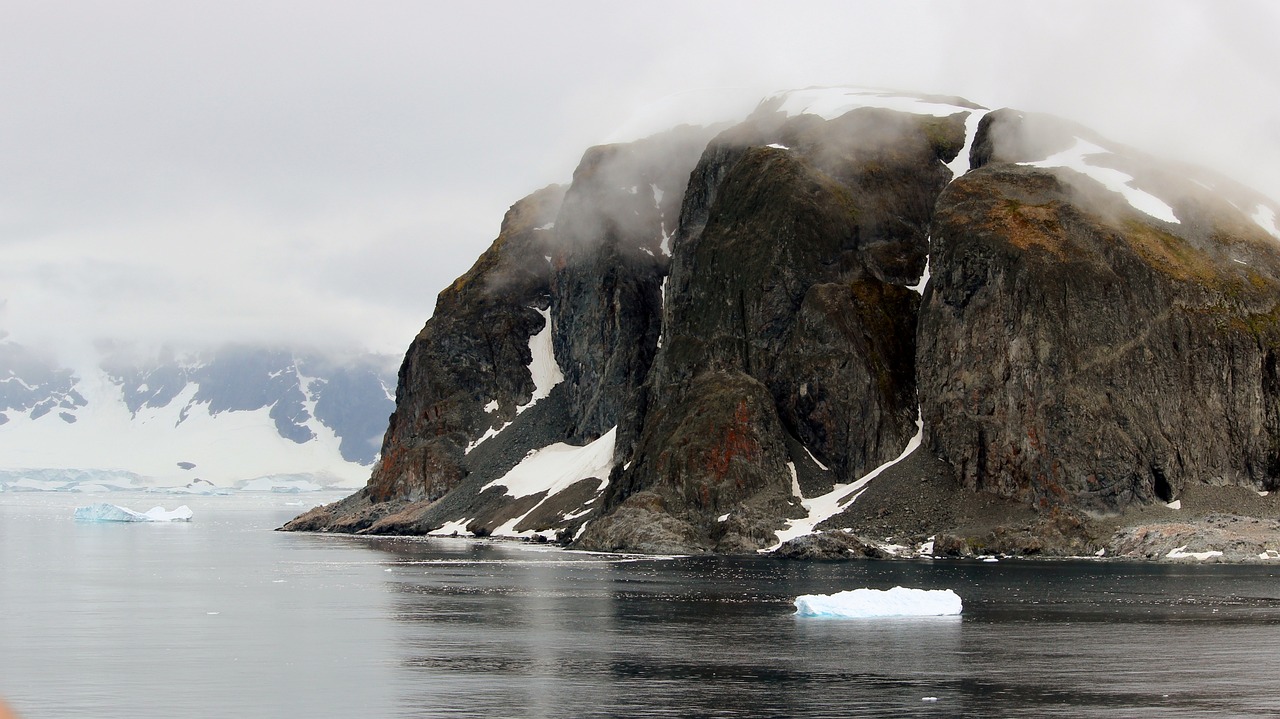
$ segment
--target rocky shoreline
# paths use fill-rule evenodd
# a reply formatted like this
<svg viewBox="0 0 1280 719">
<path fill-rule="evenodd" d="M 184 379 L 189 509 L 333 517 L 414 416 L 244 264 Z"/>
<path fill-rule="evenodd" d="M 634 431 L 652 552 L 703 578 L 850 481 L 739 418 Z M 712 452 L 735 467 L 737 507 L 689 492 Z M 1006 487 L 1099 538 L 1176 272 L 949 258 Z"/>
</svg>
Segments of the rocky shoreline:
<svg viewBox="0 0 1280 719">
<path fill-rule="evenodd" d="M 1040 513 L 1022 504 L 960 487 L 946 464 L 918 451 L 876 479 L 849 508 L 820 525 L 817 532 L 792 539 L 770 552 L 747 551 L 743 554 L 807 561 L 955 559 L 1009 559 L 1123 561 L 1189 563 L 1263 563 L 1280 560 L 1280 493 L 1263 493 L 1237 487 L 1189 486 L 1175 505 L 1135 505 L 1118 514 L 1098 515 L 1054 509 Z M 414 503 L 362 503 L 357 495 L 331 505 L 316 508 L 289 523 L 289 530 L 376 536 L 423 533 L 399 530 L 398 515 L 415 515 Z M 446 536 L 468 536 L 497 541 L 519 541 L 574 546 L 569 536 L 551 539 L 542 535 L 523 538 L 477 535 L 462 530 Z M 653 546 L 650 554 L 688 554 L 677 547 Z M 338 514 L 350 521 L 335 527 L 329 519 Z"/>
<path fill-rule="evenodd" d="M 785 542 L 773 554 L 790 559 L 836 560 L 849 559 L 974 558 L 991 557 L 1053 559 L 1081 558 L 1137 561 L 1251 563 L 1280 559 L 1280 493 L 1262 493 L 1239 487 L 1188 486 L 1176 504 L 1134 505 L 1119 513 L 1101 515 L 1055 508 L 1042 513 L 1014 502 L 960 488 L 945 464 L 918 452 L 876 479 L 849 509 L 818 527 L 824 531 Z"/>
</svg>

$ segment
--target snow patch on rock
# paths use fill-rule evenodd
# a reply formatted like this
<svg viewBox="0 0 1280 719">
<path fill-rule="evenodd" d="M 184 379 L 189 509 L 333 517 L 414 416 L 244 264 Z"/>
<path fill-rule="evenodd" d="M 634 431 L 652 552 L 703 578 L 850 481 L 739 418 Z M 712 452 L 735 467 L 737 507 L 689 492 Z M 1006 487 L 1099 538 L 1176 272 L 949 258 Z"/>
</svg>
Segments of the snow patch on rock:
<svg viewBox="0 0 1280 719">
<path fill-rule="evenodd" d="M 881 465 L 854 482 L 846 484 L 838 484 L 829 492 L 820 496 L 806 499 L 802 497 L 801 504 L 808 512 L 807 517 L 788 520 L 785 528 L 776 532 L 777 544 L 759 551 L 763 553 L 771 552 L 779 548 L 783 543 L 804 535 L 813 533 L 816 525 L 840 512 L 850 503 L 856 500 L 869 483 L 889 468 L 902 461 L 919 447 L 922 440 L 923 424 L 918 415 L 916 422 L 917 431 L 897 458 Z M 794 491 L 800 497 L 799 488 L 795 487 Z"/>
<path fill-rule="evenodd" d="M 1086 140 L 1076 138 L 1076 142 L 1072 147 L 1040 161 L 1019 164 L 1049 169 L 1060 168 L 1074 170 L 1102 184 L 1106 189 L 1119 194 L 1135 209 L 1154 218 L 1175 224 L 1180 224 L 1171 207 L 1161 199 L 1132 185 L 1134 178 L 1130 175 L 1115 169 L 1092 164 L 1088 158 L 1112 153 Z"/>
<path fill-rule="evenodd" d="M 790 91 L 782 94 L 783 101 L 778 110 L 790 116 L 805 114 L 816 115 L 829 120 L 860 108 L 881 108 L 914 114 L 946 117 L 962 112 L 973 112 L 971 108 L 933 101 L 908 94 L 885 90 L 849 87 L 816 87 Z"/>
</svg>

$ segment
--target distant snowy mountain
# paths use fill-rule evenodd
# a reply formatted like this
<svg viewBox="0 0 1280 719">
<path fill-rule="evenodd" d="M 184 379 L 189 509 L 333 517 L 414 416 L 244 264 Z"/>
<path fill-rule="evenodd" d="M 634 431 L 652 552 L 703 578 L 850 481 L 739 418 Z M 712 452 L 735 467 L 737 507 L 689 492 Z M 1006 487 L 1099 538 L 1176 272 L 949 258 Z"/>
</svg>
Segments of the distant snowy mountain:
<svg viewBox="0 0 1280 719">
<path fill-rule="evenodd" d="M 0 489 L 64 489 L 79 486 L 171 486 L 299 489 L 363 485 L 375 460 L 393 403 L 395 363 L 391 358 L 371 355 L 347 358 L 242 345 L 198 355 L 164 357 L 141 362 L 108 355 L 91 367 L 71 368 L 15 342 L 0 342 Z"/>
</svg>

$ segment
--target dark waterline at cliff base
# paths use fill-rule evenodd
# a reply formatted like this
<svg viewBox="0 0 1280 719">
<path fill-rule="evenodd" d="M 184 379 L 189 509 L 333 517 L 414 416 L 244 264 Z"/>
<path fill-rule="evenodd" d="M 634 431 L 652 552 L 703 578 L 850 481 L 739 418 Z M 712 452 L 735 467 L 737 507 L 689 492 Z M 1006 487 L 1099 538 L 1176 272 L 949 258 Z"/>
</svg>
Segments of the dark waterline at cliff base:
<svg viewBox="0 0 1280 719">
<path fill-rule="evenodd" d="M 1203 566 L 1081 562 L 879 562 L 803 563 L 751 558 L 658 559 L 584 554 L 516 543 L 313 536 L 268 531 L 298 510 L 291 496 L 192 498 L 193 522 L 179 525 L 96 525 L 71 521 L 71 511 L 90 497 L 8 492 L 0 497 L 0 692 L 26 717 L 310 716 L 494 717 L 671 716 L 907 717 L 1024 716 L 1107 717 L 1275 716 L 1280 710 L 1273 688 L 1280 642 L 1280 569 L 1263 566 Z M 799 594 L 899 585 L 956 591 L 966 602 L 963 617 L 888 621 L 799 620 L 793 616 L 792 599 Z M 146 510 L 157 496 L 111 496 L 111 501 Z"/>
</svg>

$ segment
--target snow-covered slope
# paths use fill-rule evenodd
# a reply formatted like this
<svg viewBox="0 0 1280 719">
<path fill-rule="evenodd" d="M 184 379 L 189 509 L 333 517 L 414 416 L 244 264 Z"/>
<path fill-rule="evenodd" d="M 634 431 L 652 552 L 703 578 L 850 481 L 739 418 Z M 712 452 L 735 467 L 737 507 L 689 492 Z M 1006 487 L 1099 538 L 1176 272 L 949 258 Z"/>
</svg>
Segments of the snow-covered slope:
<svg viewBox="0 0 1280 719">
<path fill-rule="evenodd" d="M 69 488 L 83 482 L 101 485 L 185 485 L 199 479 L 225 487 L 310 489 L 325 486 L 359 487 L 367 478 L 393 404 L 389 387 L 393 384 L 392 364 L 380 356 L 338 360 L 317 355 L 250 347 L 231 347 L 209 354 L 141 363 L 106 357 L 93 367 L 71 369 L 11 342 L 0 343 L 0 484 L 12 489 Z"/>
</svg>

